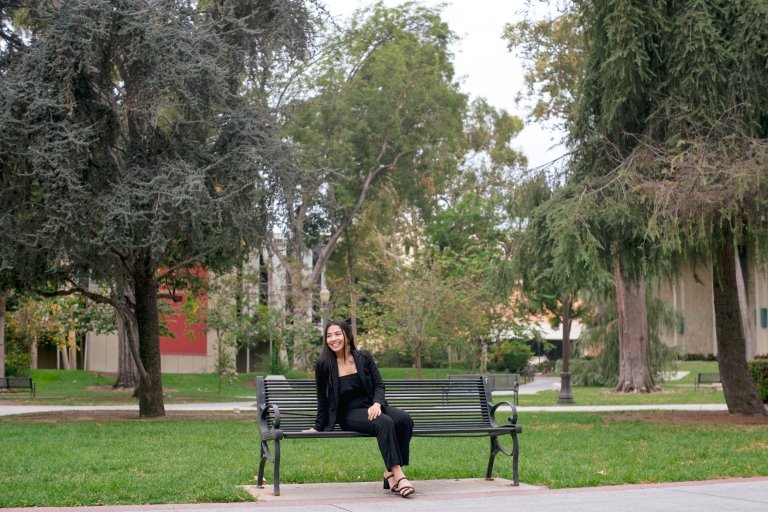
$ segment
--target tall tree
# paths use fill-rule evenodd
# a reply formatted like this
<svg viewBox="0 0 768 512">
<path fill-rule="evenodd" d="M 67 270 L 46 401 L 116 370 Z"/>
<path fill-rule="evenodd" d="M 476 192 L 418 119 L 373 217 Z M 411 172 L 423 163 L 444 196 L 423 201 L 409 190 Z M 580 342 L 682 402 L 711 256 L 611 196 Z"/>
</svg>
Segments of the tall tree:
<svg viewBox="0 0 768 512">
<path fill-rule="evenodd" d="M 763 88 L 768 78 L 768 38 L 765 27 L 768 22 L 768 4 L 758 0 L 746 0 L 737 2 L 669 1 L 653 7 L 654 17 L 663 19 L 654 49 L 663 64 L 640 89 L 652 103 L 644 129 L 636 138 L 640 141 L 621 167 L 628 180 L 646 200 L 652 215 L 649 225 L 649 234 L 672 254 L 684 253 L 691 260 L 706 260 L 711 263 L 714 288 L 713 300 L 719 365 L 726 402 L 731 413 L 763 415 L 767 413 L 746 365 L 746 331 L 739 305 L 738 254 L 741 250 L 764 263 L 768 238 L 764 217 L 768 204 L 768 102 Z"/>
<path fill-rule="evenodd" d="M 614 270 L 617 305 L 622 323 L 619 377 L 616 390 L 648 392 L 655 390 L 649 359 L 636 356 L 648 352 L 649 341 L 647 319 L 641 314 L 629 314 L 634 310 L 645 311 L 645 294 L 632 292 L 644 288 L 645 256 L 642 209 L 635 198 L 612 180 L 614 170 L 637 143 L 631 134 L 636 133 L 648 113 L 649 103 L 639 90 L 639 85 L 648 80 L 658 62 L 653 45 L 656 27 L 653 23 L 633 24 L 628 21 L 644 14 L 644 7 L 626 2 L 609 16 L 613 29 L 604 33 L 584 23 L 584 16 L 575 1 L 567 5 L 556 19 L 539 23 L 524 22 L 507 28 L 507 39 L 533 60 L 527 78 L 531 93 L 545 97 L 534 106 L 533 117 L 543 119 L 562 116 L 573 152 L 566 165 L 565 190 L 549 201 L 567 201 L 560 204 L 548 203 L 542 208 L 559 210 L 569 227 L 552 240 L 556 245 L 538 248 L 554 255 L 555 272 L 561 272 L 565 280 L 573 283 L 572 276 L 582 272 L 571 266 L 588 256 L 596 259 L 589 265 L 600 273 L 581 282 L 598 279 Z M 575 236 L 592 247 L 573 247 L 577 252 L 570 254 L 566 247 Z M 542 228 L 558 226 L 561 222 L 533 223 Z M 600 12 L 599 5 L 588 2 L 592 8 Z M 567 295 L 574 293 L 572 287 L 568 287 Z M 533 234 L 532 240 L 543 239 Z"/>
<path fill-rule="evenodd" d="M 6 292 L 0 287 L 0 377 L 5 377 L 5 335 L 6 313 Z"/>
<path fill-rule="evenodd" d="M 18 54 L 6 68 L 0 88 L 0 159 L 5 187 L 0 192 L 0 235 L 2 239 L 2 268 L 11 267 L 24 278 L 32 274 L 15 265 L 21 252 L 42 257 L 51 283 L 70 282 L 64 293 L 79 291 L 101 301 L 114 304 L 125 322 L 138 326 L 132 349 L 139 373 L 139 407 L 141 417 L 164 416 L 159 347 L 158 295 L 162 279 L 179 269 L 201 262 L 210 265 L 222 264 L 247 241 L 255 239 L 264 228 L 268 183 L 285 165 L 287 149 L 275 132 L 276 117 L 261 104 L 248 102 L 241 92 L 249 77 L 257 72 L 263 53 L 300 55 L 307 47 L 307 18 L 304 2 L 227 0 L 214 4 L 170 0 L 121 2 L 85 0 L 26 4 L 31 34 L 12 41 Z M 96 295 L 71 277 L 86 275 L 97 281 L 127 283 L 135 301 Z"/>
<path fill-rule="evenodd" d="M 652 263 L 659 254 L 671 259 L 680 253 L 712 262 L 714 287 L 714 307 L 720 365 L 729 410 L 734 413 L 766 414 L 746 370 L 743 328 L 739 313 L 735 257 L 738 246 L 749 247 L 757 257 L 766 245 L 764 218 L 766 191 L 765 157 L 768 109 L 762 85 L 766 80 L 766 59 L 768 44 L 764 29 L 768 11 L 763 1 L 747 2 L 586 0 L 572 2 L 584 51 L 584 71 L 575 90 L 570 137 L 575 153 L 573 170 L 583 198 L 591 194 L 614 198 L 611 208 L 624 201 L 623 221 L 606 226 L 615 236 L 606 238 L 618 263 L 617 280 L 637 284 L 642 268 L 632 253 L 640 251 Z M 625 287 L 626 299 L 644 295 Z"/>
<path fill-rule="evenodd" d="M 305 171 L 298 180 L 294 174 L 281 181 L 279 189 L 284 222 L 279 226 L 288 249 L 274 251 L 280 254 L 289 277 L 294 312 L 306 318 L 311 294 L 317 287 L 319 277 L 341 237 L 348 233 L 372 194 L 385 185 L 394 187 L 402 194 L 422 194 L 424 188 L 441 187 L 441 173 L 453 166 L 452 144 L 461 137 L 462 117 L 466 101 L 453 81 L 453 70 L 448 49 L 453 36 L 437 11 L 409 3 L 389 10 L 378 3 L 358 13 L 342 33 L 329 37 L 323 52 L 299 82 L 304 95 L 291 100 L 292 116 L 286 132 L 301 148 L 301 165 Z M 318 248 L 312 270 L 304 273 L 303 256 L 311 246 Z"/>
</svg>

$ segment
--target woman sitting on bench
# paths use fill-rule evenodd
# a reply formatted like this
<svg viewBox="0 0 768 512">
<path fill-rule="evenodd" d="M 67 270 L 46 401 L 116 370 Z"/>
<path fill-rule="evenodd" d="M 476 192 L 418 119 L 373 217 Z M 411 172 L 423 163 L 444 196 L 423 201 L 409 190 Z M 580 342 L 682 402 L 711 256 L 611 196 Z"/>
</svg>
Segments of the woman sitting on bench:
<svg viewBox="0 0 768 512">
<path fill-rule="evenodd" d="M 372 356 L 368 351 L 356 349 L 350 326 L 342 321 L 334 320 L 327 323 L 324 335 L 325 342 L 315 368 L 317 395 L 317 414 L 314 427 L 306 431 L 332 431 L 337 421 L 342 429 L 375 435 L 387 470 L 384 474 L 384 489 L 390 489 L 405 498 L 413 494 L 414 488 L 407 479 L 402 468 L 409 462 L 409 446 L 413 430 L 413 421 L 408 413 L 400 409 L 388 406 L 385 397 L 385 386 Z"/>
</svg>

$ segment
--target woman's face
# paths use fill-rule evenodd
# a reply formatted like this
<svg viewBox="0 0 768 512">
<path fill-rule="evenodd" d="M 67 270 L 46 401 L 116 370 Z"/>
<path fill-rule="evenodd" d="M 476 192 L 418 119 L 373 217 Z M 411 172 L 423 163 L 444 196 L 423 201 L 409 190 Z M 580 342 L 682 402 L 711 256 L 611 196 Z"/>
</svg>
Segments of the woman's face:
<svg viewBox="0 0 768 512">
<path fill-rule="evenodd" d="M 347 342 L 346 337 L 342 329 L 337 325 L 330 325 L 326 331 L 326 342 L 329 348 L 338 356 L 343 355 Z"/>
</svg>

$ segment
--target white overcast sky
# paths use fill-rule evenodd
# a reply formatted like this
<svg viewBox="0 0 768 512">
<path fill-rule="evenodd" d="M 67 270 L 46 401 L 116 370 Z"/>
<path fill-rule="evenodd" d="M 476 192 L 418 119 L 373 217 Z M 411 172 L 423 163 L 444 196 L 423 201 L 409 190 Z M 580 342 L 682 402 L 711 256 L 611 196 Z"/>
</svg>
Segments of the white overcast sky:
<svg viewBox="0 0 768 512">
<path fill-rule="evenodd" d="M 562 137 L 562 133 L 534 125 L 525 120 L 525 111 L 515 103 L 515 97 L 523 88 L 523 71 L 520 61 L 508 50 L 502 37 L 504 24 L 522 19 L 521 11 L 525 4 L 524 0 L 424 0 L 417 2 L 427 6 L 445 5 L 442 14 L 443 18 L 460 39 L 453 49 L 455 70 L 464 91 L 472 97 L 484 97 L 495 107 L 502 108 L 523 118 L 527 128 L 511 143 L 515 148 L 524 152 L 528 158 L 530 167 L 535 167 L 551 161 L 561 156 L 565 150 L 556 143 Z M 356 9 L 373 4 L 371 0 L 323 0 L 330 14 L 341 20 L 348 18 Z M 404 2 L 396 0 L 383 0 L 386 6 L 395 6 Z"/>
</svg>

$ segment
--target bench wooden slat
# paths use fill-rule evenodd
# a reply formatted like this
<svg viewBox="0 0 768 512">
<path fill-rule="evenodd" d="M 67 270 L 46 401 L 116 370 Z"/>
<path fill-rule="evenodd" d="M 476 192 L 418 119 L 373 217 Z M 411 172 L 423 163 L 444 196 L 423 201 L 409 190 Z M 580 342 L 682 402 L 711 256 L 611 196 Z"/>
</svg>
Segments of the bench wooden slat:
<svg viewBox="0 0 768 512">
<path fill-rule="evenodd" d="M 474 378 L 451 380 L 413 380 L 385 382 L 387 403 L 406 410 L 414 420 L 414 436 L 453 437 L 483 436 L 492 438 L 486 478 L 491 478 L 495 456 L 500 452 L 511 457 L 514 486 L 519 484 L 518 473 L 519 446 L 517 436 L 523 430 L 517 423 L 517 412 L 514 405 L 506 403 L 512 410 L 507 425 L 497 425 L 493 413 L 500 404 L 493 404 L 488 379 L 481 376 Z M 284 439 L 321 439 L 369 437 L 365 434 L 337 429 L 330 432 L 307 433 L 301 431 L 314 425 L 316 410 L 316 395 L 315 382 L 311 380 L 268 379 L 257 377 L 257 403 L 259 427 L 261 439 L 258 485 L 263 485 L 264 466 L 268 460 L 274 463 L 274 493 L 279 496 L 280 441 Z M 502 447 L 498 439 L 502 435 L 511 435 L 513 449 L 509 451 Z M 270 449 L 270 443 L 274 443 L 274 454 Z"/>
</svg>

